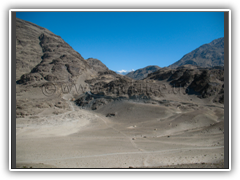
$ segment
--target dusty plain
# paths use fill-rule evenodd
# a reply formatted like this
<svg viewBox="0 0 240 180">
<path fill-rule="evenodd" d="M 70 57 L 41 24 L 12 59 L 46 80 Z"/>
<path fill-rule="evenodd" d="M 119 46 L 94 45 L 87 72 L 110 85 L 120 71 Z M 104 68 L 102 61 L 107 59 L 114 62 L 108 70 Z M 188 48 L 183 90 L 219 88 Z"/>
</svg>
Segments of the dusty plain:
<svg viewBox="0 0 240 180">
<path fill-rule="evenodd" d="M 213 104 L 205 102 L 198 98 L 184 96 L 181 101 L 174 101 L 166 105 L 151 103 L 146 103 L 130 100 L 115 101 L 100 108 L 95 111 L 83 109 L 79 107 L 71 100 L 62 99 L 61 105 L 65 103 L 66 108 L 58 108 L 56 105 L 51 108 L 44 108 L 31 115 L 16 119 L 16 126 L 17 167 L 20 168 L 223 168 L 224 150 L 224 108 L 222 104 Z M 32 92 L 24 92 L 19 96 L 24 99 L 24 96 L 30 96 Z M 107 117 L 105 116 L 111 112 L 115 116 Z M 42 97 L 38 97 L 42 101 L 44 101 Z M 51 100 L 45 98 L 45 100 L 51 102 Z"/>
</svg>

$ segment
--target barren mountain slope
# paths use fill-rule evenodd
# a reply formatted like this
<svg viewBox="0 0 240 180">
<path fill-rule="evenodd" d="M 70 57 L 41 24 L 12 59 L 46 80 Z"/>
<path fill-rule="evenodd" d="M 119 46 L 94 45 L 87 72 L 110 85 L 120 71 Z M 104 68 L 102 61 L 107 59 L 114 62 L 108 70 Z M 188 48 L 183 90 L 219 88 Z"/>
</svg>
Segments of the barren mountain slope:
<svg viewBox="0 0 240 180">
<path fill-rule="evenodd" d="M 42 61 L 41 56 L 43 56 L 42 48 L 39 43 L 40 43 L 39 37 L 43 32 L 46 34 L 53 35 L 53 33 L 52 33 L 46 29 L 29 22 L 22 20 L 17 18 L 16 21 L 16 71 L 16 80 L 19 80 L 22 75 L 26 73 L 28 73 L 38 64 Z"/>
<path fill-rule="evenodd" d="M 77 80 L 79 76 L 87 73 L 91 68 L 88 64 L 82 57 L 79 53 L 74 50 L 60 37 L 53 34 L 47 33 L 38 29 L 36 36 L 32 41 L 34 47 L 40 47 L 42 52 L 41 61 L 33 67 L 31 68 L 29 73 L 22 75 L 20 80 L 17 82 L 20 84 L 27 83 L 27 84 L 36 82 L 57 81 L 70 81 Z M 32 49 L 28 47 L 23 48 L 26 52 L 31 53 Z M 25 57 L 24 59 L 26 62 L 27 60 Z M 17 32 L 21 32 L 19 29 Z M 18 53 L 16 57 L 19 57 Z M 30 33 L 32 32 L 28 30 Z M 20 71 L 21 69 L 17 70 Z M 19 50 L 16 51 L 19 52 Z"/>
<path fill-rule="evenodd" d="M 77 89 L 84 93 L 87 88 L 85 80 L 90 79 L 96 76 L 97 72 L 88 64 L 86 60 L 60 37 L 52 33 L 46 29 L 29 22 L 23 20 L 17 19 L 16 32 L 17 42 L 16 55 L 17 59 L 16 64 L 17 80 L 16 84 L 17 98 L 17 117 L 21 117 L 43 111 L 43 109 L 60 107 L 59 111 L 69 107 L 68 103 L 62 98 L 64 97 L 68 99 L 79 93 Z M 66 95 L 66 85 L 68 90 Z M 84 87 L 85 89 L 80 89 Z"/>
<path fill-rule="evenodd" d="M 176 68 L 180 66 L 188 64 L 193 65 L 195 65 L 200 67 L 204 67 L 223 66 L 224 64 L 224 38 L 220 38 L 212 41 L 211 43 L 205 44 L 196 49 L 189 53 L 185 55 L 178 61 L 169 66 L 169 68 Z"/>
</svg>

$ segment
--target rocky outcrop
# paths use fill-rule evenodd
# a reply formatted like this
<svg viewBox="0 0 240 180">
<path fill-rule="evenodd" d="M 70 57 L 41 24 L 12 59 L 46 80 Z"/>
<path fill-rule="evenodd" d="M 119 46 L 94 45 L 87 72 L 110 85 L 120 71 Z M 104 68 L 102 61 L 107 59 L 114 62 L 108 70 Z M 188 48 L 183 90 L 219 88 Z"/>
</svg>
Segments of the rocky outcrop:
<svg viewBox="0 0 240 180">
<path fill-rule="evenodd" d="M 148 75 L 148 77 L 144 80 L 150 80 L 165 81 L 171 85 L 175 87 L 184 87 L 187 94 L 195 94 L 200 98 L 202 98 L 215 97 L 214 101 L 217 102 L 223 103 L 224 101 L 224 68 L 222 67 L 204 68 L 188 68 L 180 67 L 176 69 L 163 68 L 153 73 Z"/>
</svg>

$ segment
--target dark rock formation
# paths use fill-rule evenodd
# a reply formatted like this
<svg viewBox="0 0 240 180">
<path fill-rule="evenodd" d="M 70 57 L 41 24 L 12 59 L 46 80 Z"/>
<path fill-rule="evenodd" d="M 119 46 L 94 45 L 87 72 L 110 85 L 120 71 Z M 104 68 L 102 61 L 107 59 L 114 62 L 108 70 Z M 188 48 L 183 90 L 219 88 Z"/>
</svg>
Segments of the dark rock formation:
<svg viewBox="0 0 240 180">
<path fill-rule="evenodd" d="M 148 75 L 148 77 L 144 80 L 152 80 L 165 81 L 169 83 L 171 85 L 175 87 L 184 87 L 187 94 L 194 94 L 198 95 L 199 98 L 205 98 L 217 96 L 214 101 L 217 102 L 223 103 L 224 102 L 223 98 L 224 94 L 224 68 L 219 67 L 207 68 L 188 68 L 180 67 L 176 69 L 163 68 L 153 73 Z"/>
</svg>

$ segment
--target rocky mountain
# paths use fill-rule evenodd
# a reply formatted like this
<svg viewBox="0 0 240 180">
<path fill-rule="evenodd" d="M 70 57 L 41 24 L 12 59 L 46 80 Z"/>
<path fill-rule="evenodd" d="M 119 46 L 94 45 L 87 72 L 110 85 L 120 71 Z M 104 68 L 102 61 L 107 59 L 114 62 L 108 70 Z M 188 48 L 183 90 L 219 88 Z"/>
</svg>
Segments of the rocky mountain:
<svg viewBox="0 0 240 180">
<path fill-rule="evenodd" d="M 96 71 L 92 67 L 83 57 L 64 41 L 61 37 L 54 34 L 46 29 L 29 22 L 18 19 L 16 21 L 16 37 L 17 42 L 16 57 L 17 57 L 16 61 L 17 83 L 20 84 L 43 83 L 49 81 L 54 82 L 58 82 L 60 81 L 65 82 L 72 81 L 76 82 L 82 81 L 88 76 L 96 74 Z"/>
<path fill-rule="evenodd" d="M 178 61 L 169 66 L 169 68 L 176 68 L 180 66 L 188 64 L 197 66 L 202 67 L 225 66 L 224 65 L 224 38 L 218 38 L 220 39 L 213 40 L 211 43 L 205 44 L 196 49 L 189 53 L 185 55 Z"/>
<path fill-rule="evenodd" d="M 135 71 L 133 71 L 125 75 L 136 80 L 145 79 L 143 78 L 147 77 L 147 75 L 156 71 L 161 68 L 158 66 L 147 66 L 147 67 L 139 69 Z"/>
<path fill-rule="evenodd" d="M 70 107 L 66 99 L 69 99 L 80 92 L 86 91 L 88 87 L 84 80 L 87 80 L 96 77 L 98 72 L 94 70 L 94 66 L 90 64 L 77 52 L 60 37 L 46 29 L 29 22 L 17 18 L 16 21 L 16 94 L 17 98 L 16 105 L 16 109 L 17 117 L 22 117 L 38 113 L 47 109 L 52 109 L 58 113 Z M 86 89 L 80 89 L 84 87 Z M 54 109 L 58 108 L 58 110 Z"/>
<path fill-rule="evenodd" d="M 118 74 L 108 69 L 100 60 L 91 58 L 86 60 L 60 37 L 46 29 L 29 22 L 20 19 L 16 19 L 16 39 L 17 43 L 16 48 L 16 70 L 17 74 L 16 79 L 16 86 L 17 96 L 16 109 L 17 117 L 23 117 L 36 114 L 46 110 L 50 112 L 50 108 L 57 114 L 67 109 L 71 109 L 69 102 L 69 100 L 78 98 L 82 93 L 89 92 L 92 86 L 96 87 L 100 89 L 105 88 L 105 84 L 126 81 L 130 83 L 131 79 Z"/>
</svg>

